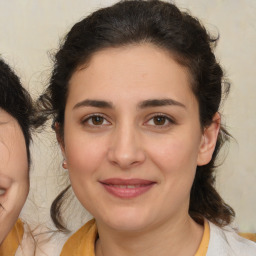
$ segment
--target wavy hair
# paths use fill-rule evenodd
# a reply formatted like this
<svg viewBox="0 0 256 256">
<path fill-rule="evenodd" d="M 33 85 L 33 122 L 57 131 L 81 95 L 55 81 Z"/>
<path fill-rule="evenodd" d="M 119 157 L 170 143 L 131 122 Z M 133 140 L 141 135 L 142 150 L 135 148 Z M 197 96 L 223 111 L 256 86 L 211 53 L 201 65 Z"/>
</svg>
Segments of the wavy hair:
<svg viewBox="0 0 256 256">
<path fill-rule="evenodd" d="M 188 68 L 191 78 L 191 88 L 199 104 L 200 123 L 202 128 L 209 126 L 215 113 L 219 111 L 221 101 L 224 96 L 228 94 L 230 85 L 224 78 L 223 71 L 213 52 L 219 37 L 214 37 L 209 34 L 199 20 L 188 13 L 180 11 L 174 4 L 154 0 L 148 1 L 130 0 L 121 2 L 106 8 L 100 9 L 74 25 L 67 35 L 55 56 L 54 67 L 49 85 L 44 93 L 38 100 L 38 105 L 42 114 L 42 123 L 53 117 L 53 122 L 58 124 L 61 136 L 63 136 L 64 118 L 65 107 L 68 94 L 69 81 L 76 69 L 81 65 L 87 63 L 96 52 L 106 48 L 148 43 L 170 52 L 178 63 Z M 205 217 L 220 227 L 230 223 L 234 215 L 233 209 L 225 203 L 214 187 L 215 183 L 215 161 L 220 149 L 229 136 L 227 131 L 222 127 L 218 136 L 216 147 L 211 160 L 207 165 L 197 167 L 195 178 L 191 191 L 189 213 L 192 218 L 200 224 Z M 51 209 L 51 215 L 56 227 L 65 231 L 65 225 L 62 219 L 61 207 L 69 187 L 60 193 L 53 203 Z"/>
</svg>

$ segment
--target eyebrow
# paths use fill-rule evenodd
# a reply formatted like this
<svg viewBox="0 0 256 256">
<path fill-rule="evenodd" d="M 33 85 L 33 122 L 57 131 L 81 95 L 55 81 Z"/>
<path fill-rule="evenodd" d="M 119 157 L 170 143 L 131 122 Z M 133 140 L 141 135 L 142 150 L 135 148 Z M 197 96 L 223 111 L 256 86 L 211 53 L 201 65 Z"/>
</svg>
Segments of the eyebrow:
<svg viewBox="0 0 256 256">
<path fill-rule="evenodd" d="M 181 107 L 186 108 L 186 106 L 180 102 L 177 101 L 172 99 L 151 99 L 143 101 L 137 105 L 141 109 L 152 107 L 171 106 L 177 106 Z M 82 107 L 91 107 L 104 108 L 108 108 L 112 109 L 114 108 L 113 103 L 107 101 L 101 100 L 93 100 L 87 99 L 77 103 L 73 108 L 74 109 L 76 109 Z"/>
<path fill-rule="evenodd" d="M 180 102 L 177 101 L 172 99 L 149 99 L 144 101 L 139 104 L 139 108 L 143 109 L 144 108 L 152 107 L 169 106 L 177 106 L 181 107 L 186 108 L 185 105 Z"/>
<path fill-rule="evenodd" d="M 105 101 L 101 100 L 91 100 L 87 99 L 85 100 L 84 100 L 76 104 L 73 108 L 74 109 L 76 109 L 82 107 L 89 107 L 106 108 L 113 108 L 113 104 L 110 102 Z"/>
</svg>

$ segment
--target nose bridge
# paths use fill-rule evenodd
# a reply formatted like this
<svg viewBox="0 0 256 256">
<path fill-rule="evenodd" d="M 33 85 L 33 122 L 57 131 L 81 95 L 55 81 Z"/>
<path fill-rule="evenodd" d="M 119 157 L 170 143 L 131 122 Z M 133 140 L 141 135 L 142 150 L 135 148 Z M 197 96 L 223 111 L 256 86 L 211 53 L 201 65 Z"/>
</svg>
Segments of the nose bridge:
<svg viewBox="0 0 256 256">
<path fill-rule="evenodd" d="M 109 149 L 109 154 L 108 152 L 109 159 L 113 164 L 117 165 L 123 169 L 126 169 L 139 164 L 145 160 L 145 155 L 140 139 L 141 139 L 138 127 L 127 119 L 118 124 L 113 132 L 112 141 L 111 145 Z"/>
</svg>

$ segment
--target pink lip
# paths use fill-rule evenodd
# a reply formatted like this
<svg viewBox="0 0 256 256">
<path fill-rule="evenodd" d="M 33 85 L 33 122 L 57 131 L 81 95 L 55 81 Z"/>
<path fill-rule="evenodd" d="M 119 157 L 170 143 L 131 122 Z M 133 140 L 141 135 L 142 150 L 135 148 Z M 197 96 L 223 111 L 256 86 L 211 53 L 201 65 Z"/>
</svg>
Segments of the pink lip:
<svg viewBox="0 0 256 256">
<path fill-rule="evenodd" d="M 151 189 L 156 182 L 148 180 L 138 179 L 130 179 L 110 178 L 112 179 L 108 179 L 100 181 L 100 182 L 109 193 L 115 196 L 120 198 L 127 199 L 134 198 L 140 195 L 141 195 Z"/>
</svg>

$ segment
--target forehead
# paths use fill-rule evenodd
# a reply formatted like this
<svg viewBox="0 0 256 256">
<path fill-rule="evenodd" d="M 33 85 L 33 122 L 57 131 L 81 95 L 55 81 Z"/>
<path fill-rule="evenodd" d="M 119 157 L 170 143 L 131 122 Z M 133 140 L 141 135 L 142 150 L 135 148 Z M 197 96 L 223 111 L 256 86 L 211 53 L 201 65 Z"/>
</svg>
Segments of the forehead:
<svg viewBox="0 0 256 256">
<path fill-rule="evenodd" d="M 17 121 L 14 117 L 4 110 L 0 108 L 0 137 L 1 141 L 14 140 L 15 140 L 15 137 L 18 136 L 23 135 L 22 131 Z"/>
<path fill-rule="evenodd" d="M 76 98 L 80 100 L 86 95 L 87 97 L 102 96 L 110 96 L 117 91 L 119 95 L 124 94 L 131 96 L 140 95 L 146 97 L 152 97 L 152 93 L 157 93 L 159 97 L 164 98 L 167 94 L 171 94 L 172 98 L 176 98 L 185 99 L 188 95 L 192 96 L 190 73 L 187 68 L 178 63 L 172 55 L 167 51 L 150 44 L 144 44 L 140 45 L 132 45 L 116 48 L 108 48 L 95 53 L 86 64 L 79 67 L 70 79 L 69 88 L 69 97 Z"/>
<path fill-rule="evenodd" d="M 21 128 L 18 123 L 16 119 L 8 113 L 2 109 L 0 107 L 0 160 L 1 166 L 0 170 L 3 167 L 4 163 L 9 161 L 11 158 L 11 161 L 15 161 L 19 162 L 19 158 L 20 159 L 23 161 L 21 162 L 26 161 L 27 156 L 26 155 L 26 148 L 25 139 Z M 23 158 L 24 155 L 25 160 Z"/>
</svg>

